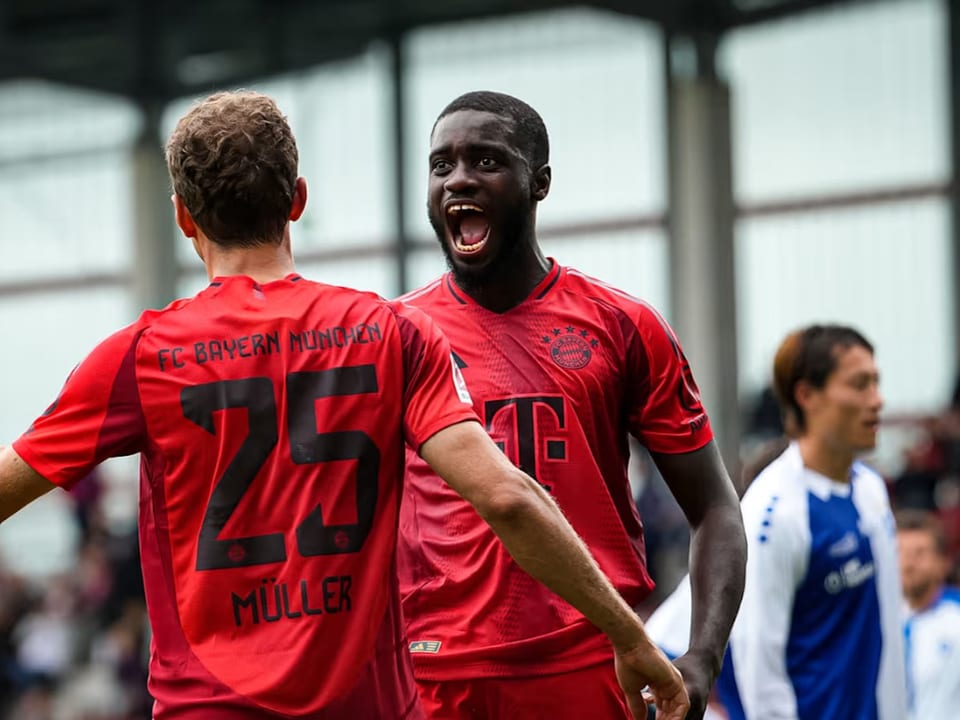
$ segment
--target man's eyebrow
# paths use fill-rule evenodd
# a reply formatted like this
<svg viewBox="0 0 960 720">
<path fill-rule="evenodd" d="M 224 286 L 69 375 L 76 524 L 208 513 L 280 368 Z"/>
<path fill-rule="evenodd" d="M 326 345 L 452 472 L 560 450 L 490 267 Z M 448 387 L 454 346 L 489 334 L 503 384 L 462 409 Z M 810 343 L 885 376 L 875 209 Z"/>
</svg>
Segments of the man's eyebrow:
<svg viewBox="0 0 960 720">
<path fill-rule="evenodd" d="M 467 152 L 488 151 L 494 151 L 509 154 L 513 153 L 512 148 L 505 143 L 493 141 L 484 141 L 472 141 L 466 144 L 465 148 Z M 445 154 L 450 152 L 451 148 L 451 144 L 445 144 L 431 149 L 430 155 Z"/>
</svg>

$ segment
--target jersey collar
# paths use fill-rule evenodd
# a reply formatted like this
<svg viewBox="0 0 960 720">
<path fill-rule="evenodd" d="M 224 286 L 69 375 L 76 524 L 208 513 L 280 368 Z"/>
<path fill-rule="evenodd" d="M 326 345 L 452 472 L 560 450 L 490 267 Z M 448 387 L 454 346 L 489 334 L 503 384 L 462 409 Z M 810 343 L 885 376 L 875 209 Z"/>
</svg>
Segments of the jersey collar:
<svg viewBox="0 0 960 720">
<path fill-rule="evenodd" d="M 551 266 L 544 278 L 534 287 L 526 298 L 508 311 L 508 313 L 531 302 L 543 299 L 556 287 L 564 272 L 564 268 L 553 257 L 548 257 Z M 460 304 L 479 306 L 469 295 L 459 288 L 454 280 L 452 272 L 447 272 L 443 279 L 444 286 L 455 301 Z"/>
<path fill-rule="evenodd" d="M 254 288 L 259 288 L 272 285 L 276 283 L 295 282 L 299 281 L 303 279 L 299 273 L 292 272 L 279 279 L 263 284 L 258 283 L 252 278 L 246 275 L 238 275 L 216 276 L 210 282 L 208 287 L 219 287 L 229 283 L 245 283 Z"/>
<path fill-rule="evenodd" d="M 853 483 L 856 477 L 856 470 L 852 467 L 850 471 L 850 481 L 845 483 L 827 477 L 805 466 L 797 442 L 792 441 L 786 452 L 792 467 L 801 473 L 806 487 L 820 499 L 826 501 L 832 496 L 847 497 L 851 496 Z"/>
</svg>

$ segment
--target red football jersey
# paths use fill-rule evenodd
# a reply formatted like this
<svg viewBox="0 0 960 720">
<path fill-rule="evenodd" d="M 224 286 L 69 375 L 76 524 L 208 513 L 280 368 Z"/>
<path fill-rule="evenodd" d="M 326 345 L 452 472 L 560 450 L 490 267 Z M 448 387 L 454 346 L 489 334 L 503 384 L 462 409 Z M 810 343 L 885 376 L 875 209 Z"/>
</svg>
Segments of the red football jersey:
<svg viewBox="0 0 960 720">
<path fill-rule="evenodd" d="M 301 718 L 420 717 L 400 618 L 395 553 L 405 442 L 416 448 L 436 432 L 456 422 L 477 420 L 446 340 L 429 319 L 416 309 L 353 290 L 290 277 L 262 285 L 243 275 L 217 279 L 192 299 L 178 301 L 161 311 L 151 311 L 98 346 L 71 375 L 57 401 L 13 446 L 21 457 L 51 482 L 68 487 L 106 457 L 141 452 L 140 542 L 149 616 L 154 632 L 149 682 L 158 720 L 238 720 L 279 716 Z"/>
<path fill-rule="evenodd" d="M 448 337 L 486 430 L 512 461 L 542 484 L 554 497 L 627 603 L 638 604 L 654 587 L 646 569 L 642 527 L 628 481 L 628 432 L 656 453 L 680 453 L 699 449 L 713 437 L 688 365 L 673 330 L 651 306 L 555 262 L 551 271 L 523 303 L 501 314 L 484 309 L 460 290 L 448 274 L 402 299 L 425 310 Z M 432 680 L 546 674 L 582 668 L 611 657 L 606 639 L 573 608 L 517 567 L 475 511 L 450 490 L 415 453 L 408 452 L 399 552 L 403 608 L 417 677 Z"/>
</svg>

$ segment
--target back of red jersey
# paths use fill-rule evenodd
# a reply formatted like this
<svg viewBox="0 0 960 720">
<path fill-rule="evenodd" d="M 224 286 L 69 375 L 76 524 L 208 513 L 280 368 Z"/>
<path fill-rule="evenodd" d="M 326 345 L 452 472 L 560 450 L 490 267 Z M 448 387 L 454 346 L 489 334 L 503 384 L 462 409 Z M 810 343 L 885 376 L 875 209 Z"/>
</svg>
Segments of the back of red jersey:
<svg viewBox="0 0 960 720">
<path fill-rule="evenodd" d="M 693 451 L 711 440 L 711 431 L 673 330 L 648 305 L 556 264 L 524 302 L 504 313 L 489 312 L 458 289 L 449 275 L 405 299 L 428 313 L 448 336 L 486 430 L 507 456 L 551 493 L 621 594 L 631 603 L 639 603 L 653 587 L 645 563 L 642 527 L 627 477 L 629 433 L 654 451 L 672 453 Z M 575 609 L 521 571 L 475 512 L 438 479 L 419 457 L 409 452 L 401 526 L 400 565 L 404 612 L 418 677 L 441 680 L 556 673 L 586 667 L 610 656 L 609 644 Z"/>
<path fill-rule="evenodd" d="M 347 717 L 357 709 L 343 700 L 353 695 L 375 711 L 405 717 L 415 702 L 402 654 L 394 565 L 395 541 L 405 438 L 416 447 L 445 426 L 476 417 L 459 394 L 447 343 L 422 314 L 367 294 L 290 277 L 260 286 L 248 277 L 219 278 L 194 298 L 143 318 L 102 345 L 72 376 L 54 411 L 41 418 L 15 447 L 26 460 L 52 481 L 67 485 L 84 465 L 121 450 L 142 450 L 140 533 L 149 612 L 155 635 L 150 679 L 159 718 L 243 717 L 243 707 L 299 717 Z M 81 385 L 96 373 L 109 379 L 91 393 Z M 69 472 L 60 472 L 57 452 L 72 456 Z M 85 427 L 69 429 L 58 418 L 71 416 Z M 369 702 L 378 693 L 389 695 L 378 709 Z M 336 706 L 345 708 L 341 716 L 320 713 Z"/>
</svg>

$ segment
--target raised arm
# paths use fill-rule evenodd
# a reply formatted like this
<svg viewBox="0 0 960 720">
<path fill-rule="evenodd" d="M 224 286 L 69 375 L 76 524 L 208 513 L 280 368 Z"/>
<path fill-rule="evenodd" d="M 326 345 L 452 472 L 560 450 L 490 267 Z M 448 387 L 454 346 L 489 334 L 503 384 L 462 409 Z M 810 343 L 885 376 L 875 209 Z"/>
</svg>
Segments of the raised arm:
<svg viewBox="0 0 960 720">
<path fill-rule="evenodd" d="M 421 455 L 446 482 L 473 506 L 499 537 L 519 566 L 573 605 L 609 637 L 616 653 L 618 675 L 634 716 L 639 719 L 646 718 L 645 686 L 649 686 L 658 707 L 657 717 L 666 720 L 686 718 L 688 702 L 680 675 L 647 636 L 641 622 L 599 569 L 589 552 L 553 501 L 535 481 L 512 465 L 476 422 L 464 422 L 438 432 L 421 446 Z"/>
<path fill-rule="evenodd" d="M 675 662 L 684 676 L 691 702 L 691 718 L 700 718 L 705 709 L 710 689 L 718 677 L 728 638 L 739 608 L 744 588 L 746 557 L 746 542 L 737 494 L 723 464 L 715 442 L 710 441 L 706 446 L 692 452 L 677 454 L 651 453 L 660 472 L 686 516 L 691 527 L 690 576 L 692 607 L 690 644 L 688 652 Z"/>
</svg>

